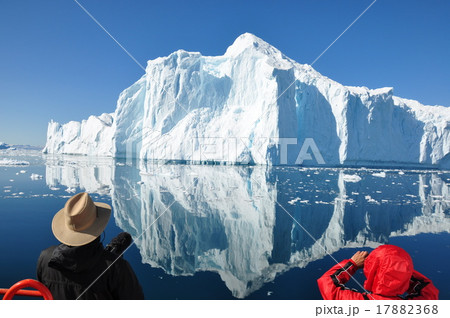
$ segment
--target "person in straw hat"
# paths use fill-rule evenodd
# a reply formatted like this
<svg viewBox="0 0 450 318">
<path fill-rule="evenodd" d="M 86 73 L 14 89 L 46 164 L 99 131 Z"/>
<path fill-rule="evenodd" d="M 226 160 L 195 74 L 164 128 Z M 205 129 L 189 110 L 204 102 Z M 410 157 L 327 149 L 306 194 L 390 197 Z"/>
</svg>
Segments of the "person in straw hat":
<svg viewBox="0 0 450 318">
<path fill-rule="evenodd" d="M 37 266 L 37 279 L 48 287 L 53 295 L 54 299 L 144 299 L 143 291 L 134 272 L 128 262 L 121 257 L 122 253 L 116 254 L 103 247 L 100 237 L 107 225 L 111 214 L 111 208 L 107 203 L 93 202 L 88 193 L 79 193 L 70 198 L 66 203 L 63 209 L 56 213 L 52 222 L 52 231 L 54 235 L 62 244 L 45 249 L 40 255 Z"/>
</svg>

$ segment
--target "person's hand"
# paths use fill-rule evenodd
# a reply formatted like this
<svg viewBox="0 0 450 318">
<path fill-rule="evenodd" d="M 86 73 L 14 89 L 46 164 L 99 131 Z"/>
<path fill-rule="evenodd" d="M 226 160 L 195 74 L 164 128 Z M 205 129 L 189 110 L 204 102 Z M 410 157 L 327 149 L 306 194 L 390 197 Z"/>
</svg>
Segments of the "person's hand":
<svg viewBox="0 0 450 318">
<path fill-rule="evenodd" d="M 365 260 L 369 254 L 368 252 L 364 251 L 358 251 L 352 256 L 351 260 L 353 260 L 357 266 L 358 268 L 362 268 L 364 265 Z"/>
</svg>

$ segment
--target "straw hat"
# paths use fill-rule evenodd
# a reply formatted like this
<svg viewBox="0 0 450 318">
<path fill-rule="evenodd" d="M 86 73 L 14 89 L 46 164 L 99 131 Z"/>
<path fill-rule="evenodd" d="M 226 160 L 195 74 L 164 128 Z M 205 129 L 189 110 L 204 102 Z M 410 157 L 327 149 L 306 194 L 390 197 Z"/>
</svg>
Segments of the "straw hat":
<svg viewBox="0 0 450 318">
<path fill-rule="evenodd" d="M 79 246 L 87 244 L 96 239 L 103 231 L 106 227 L 111 214 L 111 208 L 107 203 L 93 202 L 88 193 L 79 193 L 69 199 L 66 203 L 63 209 L 56 213 L 52 222 L 52 231 L 55 237 L 61 242 L 70 246 Z"/>
</svg>

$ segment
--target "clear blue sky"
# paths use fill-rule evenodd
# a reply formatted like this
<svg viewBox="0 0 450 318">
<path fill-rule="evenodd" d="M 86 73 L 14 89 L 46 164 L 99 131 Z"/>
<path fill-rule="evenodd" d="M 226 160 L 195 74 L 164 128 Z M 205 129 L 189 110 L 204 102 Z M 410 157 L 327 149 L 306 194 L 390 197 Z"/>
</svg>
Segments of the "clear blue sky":
<svg viewBox="0 0 450 318">
<path fill-rule="evenodd" d="M 144 73 L 72 0 L 0 0 L 0 140 L 12 144 L 45 145 L 47 123 L 52 119 L 61 123 L 85 119 L 89 116 L 114 111 L 119 93 L 141 77 Z M 144 66 L 149 59 L 165 56 L 178 49 L 200 52 L 204 55 L 222 55 L 235 38 L 244 32 L 251 32 L 273 45 L 298 62 L 310 64 L 373 0 L 244 1 L 210 1 L 78 0 Z M 319 72 L 343 84 L 373 88 L 393 86 L 395 95 L 420 101 L 425 104 L 450 106 L 450 0 L 378 0 L 313 66 Z"/>
</svg>

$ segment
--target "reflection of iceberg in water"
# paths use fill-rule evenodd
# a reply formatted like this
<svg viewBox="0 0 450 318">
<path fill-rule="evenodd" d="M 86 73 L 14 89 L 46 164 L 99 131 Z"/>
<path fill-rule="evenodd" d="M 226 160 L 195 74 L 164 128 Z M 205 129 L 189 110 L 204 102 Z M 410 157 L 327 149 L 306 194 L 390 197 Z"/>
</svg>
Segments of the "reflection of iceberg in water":
<svg viewBox="0 0 450 318">
<path fill-rule="evenodd" d="M 258 166 L 250 167 L 171 165 L 140 167 L 116 166 L 110 162 L 76 163 L 71 157 L 72 166 L 57 160 L 47 161 L 47 182 L 49 186 L 63 185 L 69 187 L 80 187 L 88 191 L 111 195 L 116 223 L 124 230 L 132 234 L 141 253 L 143 262 L 162 268 L 171 275 L 191 275 L 199 271 L 216 271 L 235 297 L 245 297 L 279 274 L 294 267 L 304 267 L 309 263 L 345 247 L 375 246 L 387 242 L 390 236 L 409 235 L 450 231 L 449 213 L 450 197 L 446 175 L 440 176 L 436 173 L 387 173 L 385 178 L 374 177 L 370 171 L 355 170 L 363 179 L 357 183 L 346 182 L 342 169 L 304 169 L 284 167 L 270 168 Z M 297 225 L 288 214 L 294 216 L 304 229 Z M 304 230 L 317 240 L 312 239 Z"/>
<path fill-rule="evenodd" d="M 110 195 L 113 186 L 114 172 L 114 162 L 112 158 L 94 158 L 82 156 L 76 156 L 64 155 L 62 156 L 46 156 L 46 182 L 49 187 L 54 187 L 60 184 L 69 188 L 81 188 L 90 193 L 97 193 L 103 195 Z"/>
</svg>

